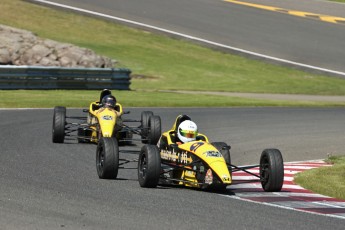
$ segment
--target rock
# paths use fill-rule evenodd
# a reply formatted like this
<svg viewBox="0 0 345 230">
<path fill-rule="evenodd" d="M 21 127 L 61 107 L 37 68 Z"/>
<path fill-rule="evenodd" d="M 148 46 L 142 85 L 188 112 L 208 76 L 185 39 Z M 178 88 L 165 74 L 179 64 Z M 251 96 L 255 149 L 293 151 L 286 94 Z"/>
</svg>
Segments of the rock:
<svg viewBox="0 0 345 230">
<path fill-rule="evenodd" d="M 0 65 L 24 65 L 47 66 L 74 67 L 108 68 L 113 68 L 116 63 L 116 61 L 107 57 L 98 55 L 94 52 L 92 50 L 75 46 L 71 44 L 57 42 L 52 40 L 39 38 L 34 34 L 32 32 L 3 25 L 0 25 Z"/>
</svg>

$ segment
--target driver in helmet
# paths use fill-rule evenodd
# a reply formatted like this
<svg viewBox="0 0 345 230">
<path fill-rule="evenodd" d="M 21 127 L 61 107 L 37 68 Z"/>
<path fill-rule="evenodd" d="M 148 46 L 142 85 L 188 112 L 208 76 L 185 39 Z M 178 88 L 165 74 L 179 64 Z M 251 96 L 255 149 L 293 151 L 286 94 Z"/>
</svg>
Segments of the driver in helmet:
<svg viewBox="0 0 345 230">
<path fill-rule="evenodd" d="M 100 106 L 101 104 L 101 108 L 102 107 L 108 108 L 115 109 L 116 103 L 116 98 L 112 95 L 107 95 L 103 97 Z"/>
<path fill-rule="evenodd" d="M 173 127 L 169 130 L 163 133 L 157 145 L 162 149 L 166 149 L 169 146 L 176 144 L 178 145 L 186 143 L 193 141 L 204 141 L 208 142 L 208 138 L 203 134 L 199 133 L 198 130 L 196 123 L 192 121 L 190 117 L 187 115 L 178 115 L 174 124 L 173 123 Z"/>
<path fill-rule="evenodd" d="M 189 142 L 194 141 L 195 141 L 198 134 L 198 131 L 197 126 L 193 121 L 189 120 L 184 120 L 186 121 L 181 122 L 177 129 L 177 135 L 176 144 L 180 144 Z"/>
<path fill-rule="evenodd" d="M 90 113 L 94 116 L 98 113 L 102 111 L 107 108 L 115 111 L 115 113 L 117 116 L 117 121 L 116 123 L 120 125 L 122 124 L 122 120 L 121 117 L 123 113 L 122 105 L 117 102 L 116 98 L 112 95 L 110 90 L 108 89 L 103 89 L 101 93 L 99 101 L 92 102 L 90 105 L 90 110 L 89 108 Z M 89 114 L 87 120 L 88 123 L 93 123 L 91 124 L 97 123 L 97 120 Z"/>
<path fill-rule="evenodd" d="M 109 108 L 115 110 L 116 114 L 120 117 L 123 113 L 122 109 L 122 105 L 118 103 L 117 102 L 116 98 L 112 94 L 110 90 L 108 89 L 104 89 L 103 91 L 102 89 L 100 96 L 100 100 L 95 102 L 91 103 L 91 108 L 89 108 L 93 111 L 96 111 L 105 108 Z"/>
</svg>

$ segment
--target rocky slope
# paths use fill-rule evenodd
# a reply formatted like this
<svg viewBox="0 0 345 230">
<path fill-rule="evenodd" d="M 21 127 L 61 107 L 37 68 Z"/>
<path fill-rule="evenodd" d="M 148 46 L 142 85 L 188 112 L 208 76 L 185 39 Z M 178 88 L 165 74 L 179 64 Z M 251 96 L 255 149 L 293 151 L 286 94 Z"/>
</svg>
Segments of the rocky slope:
<svg viewBox="0 0 345 230">
<path fill-rule="evenodd" d="M 69 44 L 56 42 L 52 40 L 39 38 L 36 35 L 29 31 L 13 28 L 8 26 L 0 25 L 0 65 L 17 65 L 40 66 L 78 67 L 85 67 L 110 68 L 114 67 L 116 61 L 106 57 L 98 55 L 90 49 L 82 48 Z"/>
</svg>

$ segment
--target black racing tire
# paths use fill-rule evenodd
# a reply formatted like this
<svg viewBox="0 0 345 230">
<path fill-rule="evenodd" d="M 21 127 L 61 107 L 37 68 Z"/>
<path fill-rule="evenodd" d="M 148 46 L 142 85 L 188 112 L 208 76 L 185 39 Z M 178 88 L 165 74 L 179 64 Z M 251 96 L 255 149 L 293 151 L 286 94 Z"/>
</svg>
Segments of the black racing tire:
<svg viewBox="0 0 345 230">
<path fill-rule="evenodd" d="M 227 164 L 228 165 L 232 164 L 231 163 L 230 146 L 223 142 L 212 142 L 211 144 L 222 154 Z"/>
<path fill-rule="evenodd" d="M 150 126 L 149 125 L 149 118 L 154 115 L 152 111 L 143 111 L 141 114 L 141 126 L 142 130 L 141 135 L 142 139 L 145 139 L 141 141 L 143 142 L 142 143 L 146 144 L 149 142 L 146 140 L 148 135 Z"/>
<path fill-rule="evenodd" d="M 159 150 L 157 146 L 153 145 L 144 145 L 141 150 L 140 155 L 139 153 L 138 168 L 138 180 L 141 187 L 149 188 L 153 188 L 157 187 L 159 181 L 161 169 L 161 160 Z"/>
<path fill-rule="evenodd" d="M 119 166 L 119 147 L 118 142 L 116 138 L 106 137 L 102 138 L 101 138 L 98 144 L 96 152 L 96 167 L 98 175 L 100 179 L 116 179 L 117 177 Z"/>
<path fill-rule="evenodd" d="M 53 121 L 52 128 L 52 142 L 55 143 L 62 143 L 64 142 L 65 134 L 66 114 L 66 108 L 61 106 L 56 106 L 54 109 Z"/>
<path fill-rule="evenodd" d="M 260 159 L 260 176 L 262 187 L 266 192 L 277 192 L 281 191 L 283 185 L 284 177 L 284 171 L 283 158 L 281 152 L 277 149 L 265 149 L 262 153 Z"/>
<path fill-rule="evenodd" d="M 149 132 L 147 137 L 148 141 L 148 144 L 156 145 L 158 142 L 161 136 L 161 118 L 158 116 L 154 115 L 149 118 Z"/>
</svg>

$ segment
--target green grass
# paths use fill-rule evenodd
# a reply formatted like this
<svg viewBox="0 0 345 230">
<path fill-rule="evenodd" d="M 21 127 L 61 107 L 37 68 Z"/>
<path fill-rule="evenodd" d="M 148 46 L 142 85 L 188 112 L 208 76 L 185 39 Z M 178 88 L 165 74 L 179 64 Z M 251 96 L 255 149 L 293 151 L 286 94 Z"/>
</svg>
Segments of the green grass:
<svg viewBox="0 0 345 230">
<path fill-rule="evenodd" d="M 345 199 L 345 156 L 333 156 L 328 159 L 328 162 L 334 164 L 332 167 L 323 167 L 315 169 L 305 171 L 296 175 L 294 179 L 296 183 L 300 185 L 305 188 L 317 193 L 341 199 Z"/>
<path fill-rule="evenodd" d="M 345 3 L 345 0 L 329 0 L 332 1 L 341 3 Z"/>
<path fill-rule="evenodd" d="M 121 92 L 126 103 L 130 106 L 243 106 L 344 106 L 344 103 L 270 101 L 234 98 L 222 96 L 198 96 L 198 98 L 189 95 L 158 93 L 159 90 L 221 91 L 232 92 L 275 93 L 323 95 L 345 95 L 345 79 L 322 76 L 266 63 L 212 50 L 183 40 L 173 39 L 167 36 L 153 34 L 149 32 L 126 27 L 115 23 L 41 6 L 18 0 L 2 0 L 0 6 L 0 24 L 3 24 L 32 31 L 39 36 L 92 49 L 99 54 L 108 56 L 118 61 L 117 67 L 125 67 L 132 70 L 131 89 L 136 92 Z M 38 98 L 34 104 L 33 97 L 27 101 L 27 106 L 47 107 L 53 105 L 57 100 L 66 102 L 65 106 L 77 106 L 78 103 L 69 98 L 70 91 L 61 92 L 59 99 L 54 91 L 46 91 L 45 95 L 50 101 Z M 16 106 L 7 99 L 8 92 L 1 92 L 2 101 L 0 106 Z M 83 91 L 74 91 L 75 96 L 82 97 Z M 28 91 L 27 95 L 36 94 L 36 91 Z M 139 104 L 137 98 L 139 94 L 142 99 Z M 14 95 L 14 90 L 9 93 Z M 141 79 L 135 76 L 143 76 Z"/>
<path fill-rule="evenodd" d="M 219 107 L 242 106 L 246 106 L 250 107 L 257 106 L 333 106 L 345 106 L 345 103 L 336 103 L 330 104 L 329 102 L 325 103 L 317 102 L 313 103 L 309 102 L 271 101 L 267 100 L 243 99 L 245 98 L 223 96 L 203 95 L 196 95 L 173 93 L 137 91 L 118 91 L 112 90 L 117 99 L 124 107 L 187 107 Z M 51 108 L 58 105 L 69 107 L 88 107 L 91 101 L 95 101 L 98 100 L 100 91 L 92 90 L 77 90 L 79 91 L 70 90 L 0 90 L 0 108 Z"/>
</svg>

